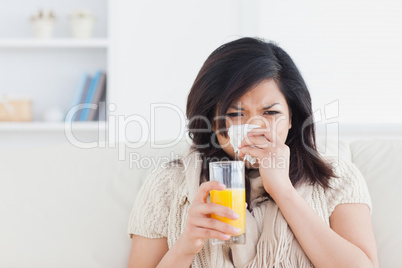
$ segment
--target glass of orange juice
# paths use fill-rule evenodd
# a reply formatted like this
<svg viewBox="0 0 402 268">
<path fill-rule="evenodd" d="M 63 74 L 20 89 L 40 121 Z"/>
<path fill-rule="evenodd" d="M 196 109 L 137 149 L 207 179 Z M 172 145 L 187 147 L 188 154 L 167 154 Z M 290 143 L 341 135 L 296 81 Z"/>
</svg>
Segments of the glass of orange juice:
<svg viewBox="0 0 402 268">
<path fill-rule="evenodd" d="M 243 161 L 219 161 L 217 162 L 209 162 L 210 180 L 213 181 L 217 181 L 226 185 L 226 189 L 221 191 L 215 190 L 210 191 L 210 202 L 228 207 L 238 214 L 240 216 L 236 221 L 219 215 L 211 214 L 211 217 L 222 221 L 240 229 L 239 233 L 235 235 L 230 234 L 231 236 L 229 240 L 225 240 L 213 239 L 211 243 L 215 245 L 220 244 L 245 244 L 246 240 L 245 227 L 245 211 L 246 207 L 245 202 L 245 167 Z"/>
</svg>

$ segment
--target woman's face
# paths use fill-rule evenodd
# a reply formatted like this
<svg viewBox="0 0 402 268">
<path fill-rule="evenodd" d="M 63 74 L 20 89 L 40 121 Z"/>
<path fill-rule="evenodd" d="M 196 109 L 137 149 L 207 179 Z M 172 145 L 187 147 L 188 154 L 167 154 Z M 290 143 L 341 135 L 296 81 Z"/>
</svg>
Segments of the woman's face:
<svg viewBox="0 0 402 268">
<path fill-rule="evenodd" d="M 232 103 L 226 113 L 226 126 L 227 130 L 232 125 L 253 124 L 269 129 L 273 135 L 277 135 L 279 142 L 285 143 L 289 130 L 291 127 L 291 118 L 286 100 L 275 81 L 272 79 L 268 79 L 263 81 L 251 90 L 246 93 L 241 97 Z M 234 154 L 234 149 L 227 138 L 220 134 L 215 125 L 213 130 L 217 132 L 217 138 L 220 145 L 227 154 L 233 159 L 243 159 Z M 258 168 L 258 163 L 252 165 L 246 160 L 246 168 Z"/>
</svg>

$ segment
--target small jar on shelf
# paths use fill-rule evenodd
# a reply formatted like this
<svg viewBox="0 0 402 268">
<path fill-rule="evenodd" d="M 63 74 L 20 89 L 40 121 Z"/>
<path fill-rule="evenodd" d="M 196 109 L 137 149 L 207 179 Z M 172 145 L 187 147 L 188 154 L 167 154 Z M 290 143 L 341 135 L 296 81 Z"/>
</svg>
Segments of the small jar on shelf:
<svg viewBox="0 0 402 268">
<path fill-rule="evenodd" d="M 40 9 L 38 11 L 33 14 L 31 18 L 31 22 L 33 29 L 34 37 L 37 38 L 45 39 L 49 38 L 53 35 L 56 17 L 53 11 L 50 10 Z"/>
<path fill-rule="evenodd" d="M 92 37 L 93 31 L 94 26 L 96 18 L 89 10 L 85 9 L 75 9 L 69 17 L 70 21 L 72 35 L 74 38 L 81 39 L 87 39 L 91 37 Z"/>
</svg>

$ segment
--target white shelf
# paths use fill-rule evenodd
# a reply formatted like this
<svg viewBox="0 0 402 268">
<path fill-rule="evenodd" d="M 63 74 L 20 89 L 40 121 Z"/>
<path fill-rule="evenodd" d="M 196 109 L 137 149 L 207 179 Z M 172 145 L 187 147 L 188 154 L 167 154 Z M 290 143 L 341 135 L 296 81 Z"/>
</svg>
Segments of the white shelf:
<svg viewBox="0 0 402 268">
<path fill-rule="evenodd" d="M 84 40 L 69 38 L 63 38 L 45 39 L 23 38 L 18 38 L 6 39 L 2 38 L 4 39 L 0 39 L 0 48 L 107 48 L 109 44 L 108 39 L 104 38 L 82 39 Z"/>
<path fill-rule="evenodd" d="M 9 131 L 64 131 L 68 127 L 65 122 L 0 122 L 0 132 Z M 107 126 L 105 121 L 93 121 L 91 122 L 72 122 L 72 126 L 71 129 L 75 131 L 92 131 L 105 130 Z"/>
</svg>

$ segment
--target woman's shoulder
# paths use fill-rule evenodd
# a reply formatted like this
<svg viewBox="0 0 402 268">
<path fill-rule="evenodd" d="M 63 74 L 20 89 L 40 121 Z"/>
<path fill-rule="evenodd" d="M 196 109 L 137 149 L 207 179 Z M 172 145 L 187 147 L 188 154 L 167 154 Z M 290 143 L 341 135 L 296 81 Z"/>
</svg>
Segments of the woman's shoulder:
<svg viewBox="0 0 402 268">
<path fill-rule="evenodd" d="M 157 170 L 152 172 L 147 178 L 144 183 L 144 187 L 150 186 L 151 188 L 162 186 L 166 187 L 171 186 L 179 186 L 183 183 L 185 176 L 185 167 L 183 163 L 183 158 L 178 158 L 162 164 Z"/>
<path fill-rule="evenodd" d="M 329 205 L 329 209 L 330 215 L 334 209 L 336 205 L 346 203 L 364 203 L 368 205 L 371 210 L 371 201 L 367 185 L 364 176 L 354 163 L 348 160 L 340 157 L 325 157 L 324 159 L 332 166 L 335 176 L 330 179 L 329 184 L 329 188 L 325 189 L 325 194 Z"/>
<path fill-rule="evenodd" d="M 168 234 L 166 221 L 169 217 L 170 209 L 173 204 L 174 197 L 183 191 L 183 184 L 185 175 L 183 162 L 179 159 L 167 162 L 166 164 L 162 165 L 148 176 L 137 195 L 132 209 L 128 227 L 128 233 L 150 238 L 158 238 L 167 237 Z"/>
<path fill-rule="evenodd" d="M 356 166 L 354 163 L 347 159 L 337 156 L 326 156 L 322 158 L 332 167 L 335 175 L 330 181 L 330 185 L 331 183 L 333 184 L 343 180 L 359 179 L 363 179 L 364 180 L 363 176 L 360 171 Z"/>
</svg>

